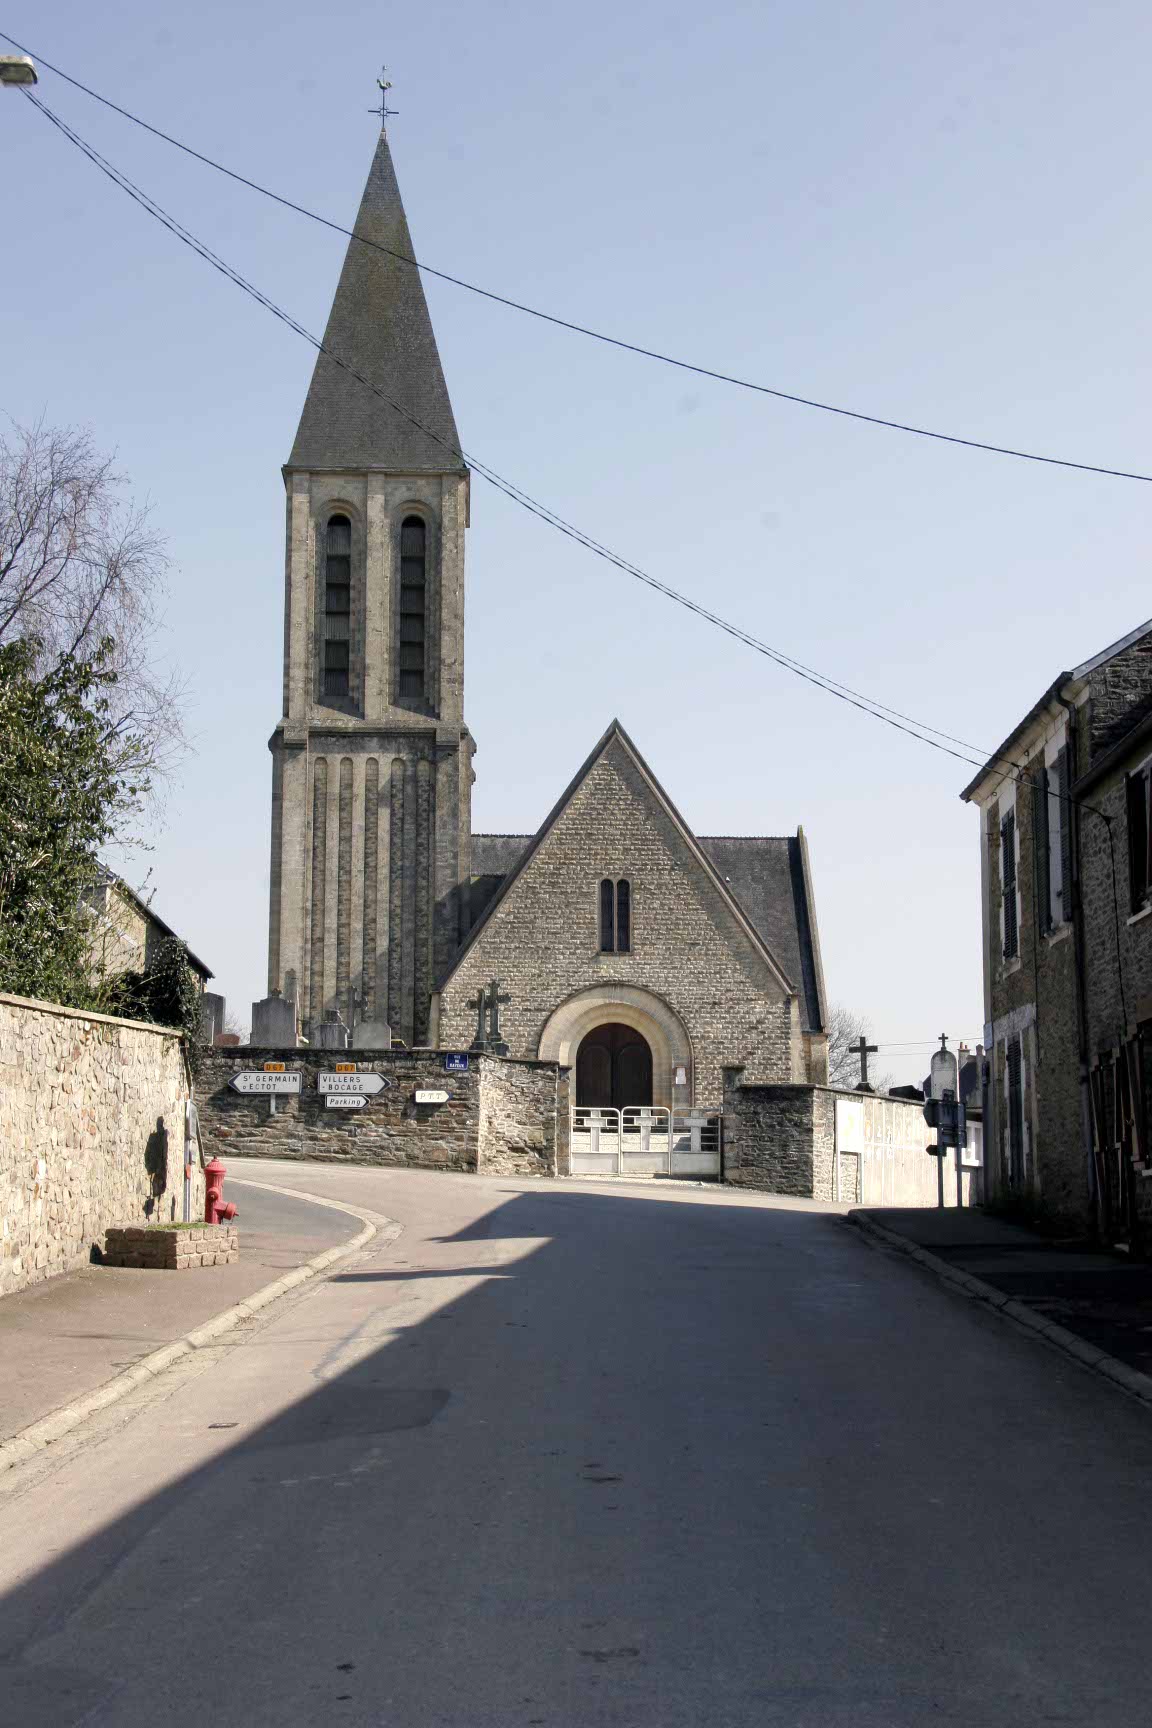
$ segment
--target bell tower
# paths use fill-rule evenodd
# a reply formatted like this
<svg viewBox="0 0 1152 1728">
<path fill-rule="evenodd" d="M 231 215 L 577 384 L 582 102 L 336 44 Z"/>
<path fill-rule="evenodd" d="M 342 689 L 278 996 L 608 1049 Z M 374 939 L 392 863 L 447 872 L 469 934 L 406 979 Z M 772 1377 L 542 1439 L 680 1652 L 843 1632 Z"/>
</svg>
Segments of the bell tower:
<svg viewBox="0 0 1152 1728">
<path fill-rule="evenodd" d="M 469 482 L 418 269 L 401 260 L 415 256 L 385 134 L 382 129 L 284 479 L 287 497 L 283 711 L 269 744 L 273 758 L 269 989 L 294 1000 L 301 1030 L 310 1037 L 332 1009 L 371 1042 L 373 1024 L 386 1021 L 409 1045 L 428 1042 L 431 992 L 462 940 L 470 862 L 471 739 L 463 719 L 464 568 Z"/>
</svg>

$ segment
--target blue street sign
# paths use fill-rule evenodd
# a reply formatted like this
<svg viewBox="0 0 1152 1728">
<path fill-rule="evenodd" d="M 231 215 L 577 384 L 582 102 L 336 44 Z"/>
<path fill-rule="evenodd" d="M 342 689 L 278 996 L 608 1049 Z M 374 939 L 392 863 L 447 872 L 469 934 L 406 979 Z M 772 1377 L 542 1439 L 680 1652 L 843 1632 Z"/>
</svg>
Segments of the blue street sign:
<svg viewBox="0 0 1152 1728">
<path fill-rule="evenodd" d="M 469 1068 L 469 1055 L 461 1053 L 451 1054 L 445 1054 L 443 1061 L 444 1071 L 459 1073 L 467 1072 Z"/>
</svg>

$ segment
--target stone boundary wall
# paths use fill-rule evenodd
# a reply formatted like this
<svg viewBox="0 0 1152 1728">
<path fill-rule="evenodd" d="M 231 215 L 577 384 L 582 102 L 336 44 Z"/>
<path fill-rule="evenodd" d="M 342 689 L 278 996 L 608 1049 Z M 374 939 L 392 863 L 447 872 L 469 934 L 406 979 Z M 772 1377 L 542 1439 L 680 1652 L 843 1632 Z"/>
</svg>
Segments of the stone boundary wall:
<svg viewBox="0 0 1152 1728">
<path fill-rule="evenodd" d="M 795 1084 L 766 1085 L 742 1083 L 742 1069 L 731 1067 L 724 1071 L 724 1182 L 819 1201 L 896 1206 L 935 1206 L 938 1192 L 936 1162 L 923 1149 L 934 1137 L 917 1102 L 826 1087 Z M 950 1151 L 945 1157 L 945 1203 L 956 1205 L 955 1153 Z M 962 1173 L 965 1205 L 979 1198 L 972 1171 Z M 837 1172 L 837 1107 L 842 1131 Z"/>
<path fill-rule="evenodd" d="M 494 1058 L 470 1053 L 467 1073 L 446 1072 L 443 1051 L 429 1049 L 334 1052 L 308 1047 L 241 1047 L 204 1049 L 197 1078 L 196 1097 L 205 1156 L 281 1158 L 503 1174 L 554 1175 L 567 1152 L 567 1072 L 555 1063 Z M 359 1072 L 376 1072 L 393 1083 L 354 1111 L 329 1108 L 316 1086 L 319 1071 L 333 1072 L 344 1061 L 353 1062 Z M 269 1061 L 301 1074 L 300 1095 L 278 1095 L 274 1115 L 267 1096 L 239 1094 L 228 1084 L 235 1073 L 261 1069 Z M 416 1104 L 416 1090 L 445 1090 L 450 1096 L 443 1104 Z"/>
<path fill-rule="evenodd" d="M 183 1207 L 184 1108 L 188 1093 L 179 1033 L 155 1026 L 0 993 L 0 1296 L 89 1262 L 101 1250 L 107 1228 L 179 1220 Z M 203 1217 L 204 1178 L 197 1161 L 193 1176 L 192 1215 Z"/>
</svg>

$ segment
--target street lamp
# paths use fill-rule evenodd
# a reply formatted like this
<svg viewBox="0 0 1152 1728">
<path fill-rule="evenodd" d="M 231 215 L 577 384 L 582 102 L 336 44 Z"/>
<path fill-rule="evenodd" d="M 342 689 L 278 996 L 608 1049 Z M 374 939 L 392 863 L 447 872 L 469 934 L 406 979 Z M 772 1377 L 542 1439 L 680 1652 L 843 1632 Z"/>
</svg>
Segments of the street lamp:
<svg viewBox="0 0 1152 1728">
<path fill-rule="evenodd" d="M 26 87 L 34 85 L 38 82 L 37 74 L 32 59 L 24 54 L 17 56 L 0 56 L 0 84 L 13 87 Z"/>
</svg>

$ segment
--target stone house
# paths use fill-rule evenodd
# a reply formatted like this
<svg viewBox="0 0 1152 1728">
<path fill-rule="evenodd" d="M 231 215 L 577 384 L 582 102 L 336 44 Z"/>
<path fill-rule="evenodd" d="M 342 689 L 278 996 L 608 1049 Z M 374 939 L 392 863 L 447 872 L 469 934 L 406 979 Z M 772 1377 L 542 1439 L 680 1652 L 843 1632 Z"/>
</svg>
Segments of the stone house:
<svg viewBox="0 0 1152 1728">
<path fill-rule="evenodd" d="M 121 877 L 105 869 L 96 886 L 84 896 L 93 913 L 91 945 L 92 966 L 97 977 L 106 977 L 128 970 L 144 972 L 149 969 L 166 940 L 183 940 Z M 188 949 L 187 958 L 203 992 L 213 973 L 204 962 Z"/>
<path fill-rule="evenodd" d="M 1053 681 L 961 795 L 980 808 L 985 1009 L 985 1158 L 989 1197 L 997 1204 L 1021 1204 L 1071 1228 L 1094 1227 L 1110 1240 L 1134 1242 L 1152 1208 L 1152 1158 L 1145 1099 L 1152 1105 L 1152 873 L 1149 860 L 1152 765 L 1152 626 L 1152 620 Z"/>
</svg>

